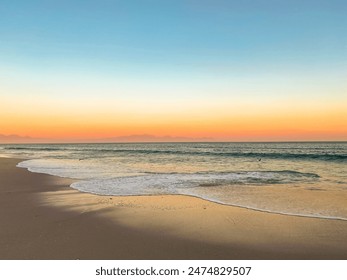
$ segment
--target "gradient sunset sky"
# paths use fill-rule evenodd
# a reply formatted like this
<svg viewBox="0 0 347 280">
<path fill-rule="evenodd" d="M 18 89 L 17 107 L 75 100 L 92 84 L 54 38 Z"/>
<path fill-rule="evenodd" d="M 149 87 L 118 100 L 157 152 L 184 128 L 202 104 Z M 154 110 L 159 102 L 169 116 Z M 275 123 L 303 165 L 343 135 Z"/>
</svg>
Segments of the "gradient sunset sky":
<svg viewBox="0 0 347 280">
<path fill-rule="evenodd" d="M 311 140 L 347 140 L 347 0 L 310 1 L 208 0 L 137 1 L 85 0 L 35 1 L 1 0 L 0 6 L 0 134 L 7 135 L 13 134 L 62 141 L 90 140 L 128 135 L 151 135 L 196 138 L 207 137 L 219 141 L 278 141 Z"/>
</svg>

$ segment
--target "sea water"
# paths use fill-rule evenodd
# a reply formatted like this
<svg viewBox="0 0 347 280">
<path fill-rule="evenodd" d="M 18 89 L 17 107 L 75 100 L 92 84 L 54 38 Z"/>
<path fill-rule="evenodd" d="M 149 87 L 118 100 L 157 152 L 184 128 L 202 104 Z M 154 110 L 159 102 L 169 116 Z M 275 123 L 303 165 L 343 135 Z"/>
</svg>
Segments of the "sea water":
<svg viewBox="0 0 347 280">
<path fill-rule="evenodd" d="M 347 220 L 347 142 L 306 142 L 304 143 L 127 143 L 93 144 L 52 144 L 0 145 L 0 155 L 26 159 L 18 164 L 18 167 L 26 168 L 30 171 L 70 178 L 79 180 L 70 186 L 80 191 L 103 195 L 170 195 L 175 194 L 196 196 L 214 202 L 276 213 L 323 218 Z"/>
</svg>

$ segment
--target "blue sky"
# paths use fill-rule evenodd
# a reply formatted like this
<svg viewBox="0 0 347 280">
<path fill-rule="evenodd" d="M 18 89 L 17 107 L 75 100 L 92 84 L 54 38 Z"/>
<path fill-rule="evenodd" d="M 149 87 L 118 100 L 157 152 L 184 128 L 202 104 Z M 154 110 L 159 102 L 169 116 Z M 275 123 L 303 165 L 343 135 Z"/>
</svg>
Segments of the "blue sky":
<svg viewBox="0 0 347 280">
<path fill-rule="evenodd" d="M 339 103 L 346 101 L 347 51 L 347 1 L 226 1 L 222 0 L 150 1 L 8 1 L 0 1 L 0 74 L 3 80 L 0 95 L 14 97 L 37 94 L 41 96 L 56 98 L 61 97 L 72 100 L 88 97 L 101 96 L 108 100 L 121 99 L 130 101 L 135 99 L 150 103 L 165 98 L 168 102 L 187 99 L 192 102 L 215 103 L 219 98 L 224 102 L 239 101 L 243 104 L 251 99 L 255 102 L 273 102 L 280 98 L 300 101 L 315 98 Z"/>
<path fill-rule="evenodd" d="M 161 72 L 164 65 L 169 73 L 181 69 L 196 72 L 210 66 L 221 70 L 248 71 L 260 67 L 268 71 L 305 68 L 324 66 L 346 67 L 347 1 L 188 1 L 102 1 L 1 1 L 1 13 L 0 26 L 2 59 L 14 59 L 16 63 L 39 67 L 46 67 L 53 62 L 56 67 L 82 69 L 91 66 L 100 67 L 100 71 L 121 70 L 122 66 L 128 68 L 139 67 L 151 72 Z"/>
</svg>

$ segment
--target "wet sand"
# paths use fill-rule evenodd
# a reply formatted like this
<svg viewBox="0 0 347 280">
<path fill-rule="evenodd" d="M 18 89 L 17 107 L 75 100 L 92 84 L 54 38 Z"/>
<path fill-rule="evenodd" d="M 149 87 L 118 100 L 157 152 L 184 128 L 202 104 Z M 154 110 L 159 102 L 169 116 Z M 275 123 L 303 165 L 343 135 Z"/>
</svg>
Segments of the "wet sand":
<svg viewBox="0 0 347 280">
<path fill-rule="evenodd" d="M 68 186 L 74 181 L 48 175 L 33 173 L 15 166 L 20 160 L 0 158 L 0 259 L 347 259 L 347 222 L 343 221 L 298 217 L 266 213 L 235 207 L 220 205 L 197 198 L 185 196 L 145 196 L 119 197 L 101 196 L 78 192 Z"/>
</svg>

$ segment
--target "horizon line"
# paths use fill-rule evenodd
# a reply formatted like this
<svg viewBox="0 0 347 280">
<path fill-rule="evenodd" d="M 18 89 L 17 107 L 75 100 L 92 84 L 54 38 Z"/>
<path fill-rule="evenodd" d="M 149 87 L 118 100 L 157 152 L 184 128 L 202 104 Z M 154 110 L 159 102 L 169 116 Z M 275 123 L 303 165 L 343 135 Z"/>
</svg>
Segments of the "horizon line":
<svg viewBox="0 0 347 280">
<path fill-rule="evenodd" d="M 258 141 L 253 141 L 139 141 L 117 142 L 6 142 L 0 143 L 0 145 L 29 145 L 27 144 L 36 145 L 46 145 L 67 144 L 163 144 L 167 143 L 171 144 L 180 143 L 347 143 L 347 140 L 290 140 L 268 141 Z"/>
</svg>

